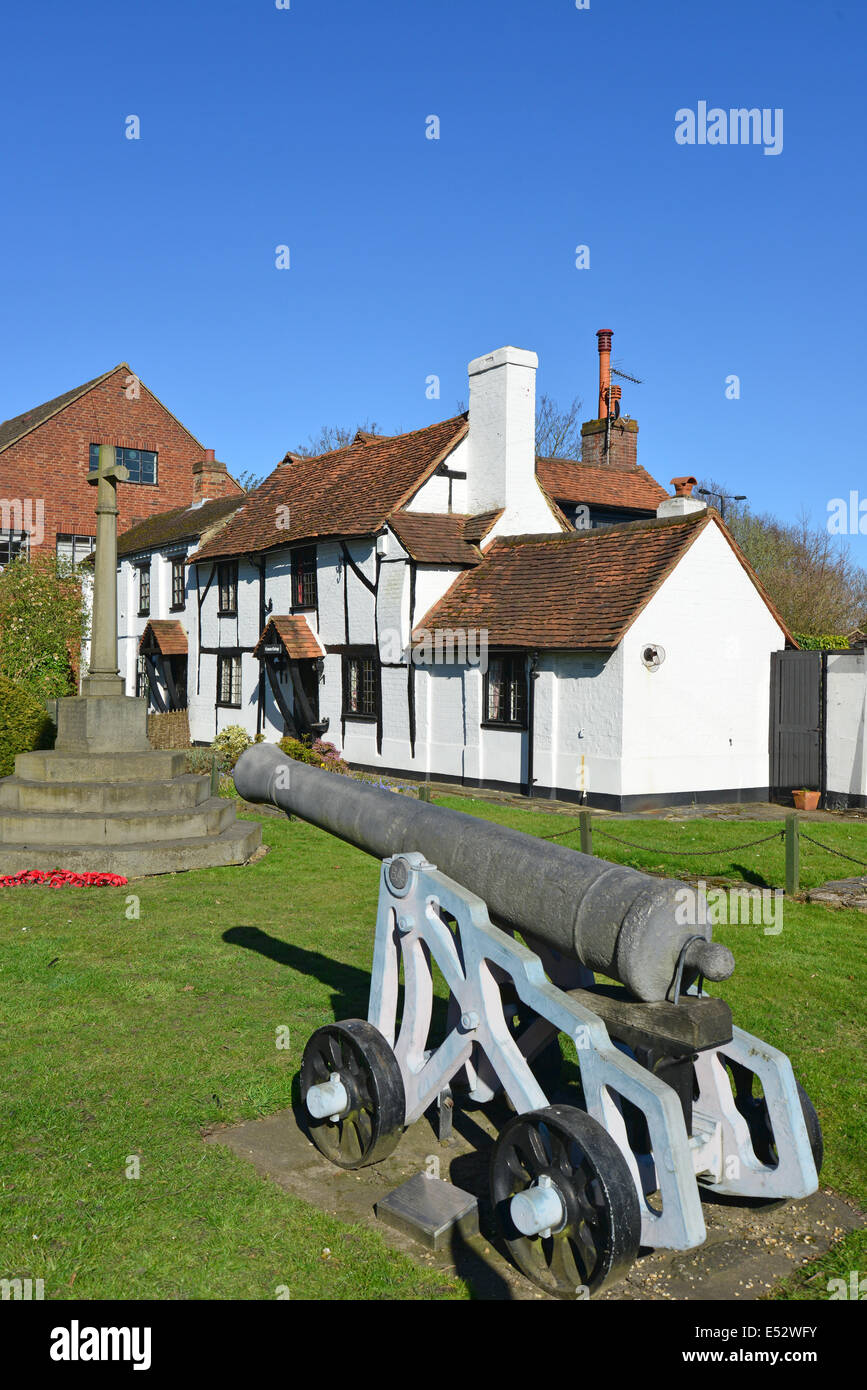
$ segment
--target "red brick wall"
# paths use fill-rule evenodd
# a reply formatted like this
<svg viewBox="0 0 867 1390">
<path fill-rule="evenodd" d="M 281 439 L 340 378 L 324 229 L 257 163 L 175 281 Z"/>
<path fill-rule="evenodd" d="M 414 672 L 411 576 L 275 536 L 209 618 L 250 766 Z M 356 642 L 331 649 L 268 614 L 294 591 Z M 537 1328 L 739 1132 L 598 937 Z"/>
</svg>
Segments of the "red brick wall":
<svg viewBox="0 0 867 1390">
<path fill-rule="evenodd" d="M 621 418 L 611 421 L 608 457 L 605 453 L 605 438 L 606 424 L 604 420 L 585 421 L 581 428 L 582 440 L 582 461 L 586 464 L 624 469 L 636 468 L 638 422 Z"/>
<path fill-rule="evenodd" d="M 192 465 L 203 458 L 204 449 L 140 382 L 138 399 L 128 399 L 125 390 L 131 374 L 121 367 L 108 378 L 0 454 L 0 498 L 23 500 L 26 526 L 27 499 L 31 499 L 34 521 L 37 515 L 36 501 L 44 501 L 44 536 L 41 546 L 31 543 L 31 550 L 54 549 L 57 533 L 96 534 L 96 487 L 88 483 L 89 445 L 101 443 L 157 451 L 157 485 L 118 484 L 119 534 L 138 520 L 188 504 L 194 497 Z M 240 490 L 226 477 L 221 491 L 211 490 L 209 496 L 226 495 Z"/>
</svg>

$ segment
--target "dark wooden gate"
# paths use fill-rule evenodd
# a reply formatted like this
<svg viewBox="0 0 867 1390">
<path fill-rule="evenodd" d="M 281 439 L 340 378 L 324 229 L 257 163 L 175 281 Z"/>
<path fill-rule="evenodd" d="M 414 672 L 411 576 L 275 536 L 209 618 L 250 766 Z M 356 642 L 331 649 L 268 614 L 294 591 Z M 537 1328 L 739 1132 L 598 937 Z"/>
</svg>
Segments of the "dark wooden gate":
<svg viewBox="0 0 867 1390">
<path fill-rule="evenodd" d="M 791 790 L 801 788 L 825 790 L 824 723 L 824 665 L 821 651 L 782 650 L 772 653 L 771 678 L 770 793 L 772 799 L 788 801 Z"/>
</svg>

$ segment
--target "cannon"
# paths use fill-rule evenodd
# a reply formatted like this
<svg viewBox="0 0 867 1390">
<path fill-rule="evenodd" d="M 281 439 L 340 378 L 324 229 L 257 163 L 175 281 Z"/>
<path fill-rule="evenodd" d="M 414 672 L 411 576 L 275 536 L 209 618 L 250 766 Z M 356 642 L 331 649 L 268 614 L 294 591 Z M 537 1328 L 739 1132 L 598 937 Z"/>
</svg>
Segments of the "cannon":
<svg viewBox="0 0 867 1390">
<path fill-rule="evenodd" d="M 248 750 L 235 766 L 235 788 L 250 803 L 268 803 L 324 829 L 382 861 L 368 1017 L 326 1024 L 309 1038 L 301 1063 L 301 1094 L 309 1135 L 319 1151 L 343 1169 L 379 1162 L 394 1151 L 404 1130 L 435 1105 L 443 1117 L 459 1084 L 477 1106 L 504 1096 L 513 1111 L 493 1144 L 489 1194 L 500 1234 L 519 1269 L 548 1293 L 561 1298 L 590 1297 L 624 1274 L 642 1246 L 686 1250 L 704 1242 L 703 1194 L 768 1202 L 807 1196 L 817 1189 L 823 1149 L 818 1117 L 784 1053 L 735 1026 L 727 1003 L 704 991 L 704 980 L 723 981 L 734 971 L 734 955 L 702 929 L 681 922 L 679 885 L 498 825 L 287 759 L 277 746 L 262 744 Z M 562 1104 L 560 1034 L 574 1047 L 580 1081 Z M 449 992 L 443 1035 L 434 1037 L 434 961 Z"/>
</svg>

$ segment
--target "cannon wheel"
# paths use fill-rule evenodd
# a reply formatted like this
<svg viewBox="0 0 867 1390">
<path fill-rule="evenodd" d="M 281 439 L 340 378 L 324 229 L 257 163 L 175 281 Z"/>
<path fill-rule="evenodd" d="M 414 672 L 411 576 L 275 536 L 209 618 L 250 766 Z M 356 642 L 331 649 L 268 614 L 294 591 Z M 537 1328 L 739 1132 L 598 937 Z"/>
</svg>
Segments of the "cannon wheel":
<svg viewBox="0 0 867 1390">
<path fill-rule="evenodd" d="M 379 1162 L 394 1151 L 403 1131 L 405 1120 L 405 1094 L 401 1072 L 393 1052 L 379 1030 L 364 1020 L 349 1020 L 321 1027 L 309 1039 L 303 1055 L 301 1069 L 301 1096 L 310 1137 L 322 1154 L 339 1167 L 353 1169 Z M 312 1119 L 306 1107 L 307 1094 L 313 1085 L 326 1081 L 337 1072 L 349 1096 L 349 1110 L 335 1121 Z"/>
<path fill-rule="evenodd" d="M 616 1143 L 600 1124 L 581 1110 L 566 1106 L 555 1106 L 515 1116 L 504 1128 L 493 1149 L 490 1174 L 492 1199 L 498 1224 L 516 1264 L 526 1276 L 551 1295 L 572 1299 L 594 1293 L 624 1274 L 639 1251 L 641 1223 L 639 1199 L 630 1171 Z M 541 1176 L 554 1182 L 563 1204 L 565 1219 L 560 1229 L 534 1236 L 521 1235 L 512 1221 L 510 1210 L 511 1197 L 535 1185 Z"/>
<path fill-rule="evenodd" d="M 735 1088 L 735 1105 L 746 1121 L 755 1153 L 760 1162 L 772 1167 L 778 1164 L 778 1156 L 765 1098 L 752 1096 L 753 1073 L 746 1067 L 727 1058 L 727 1064 L 731 1072 Z M 797 1090 L 817 1173 L 821 1172 L 824 1154 L 823 1136 L 817 1113 L 806 1091 L 796 1078 Z"/>
</svg>

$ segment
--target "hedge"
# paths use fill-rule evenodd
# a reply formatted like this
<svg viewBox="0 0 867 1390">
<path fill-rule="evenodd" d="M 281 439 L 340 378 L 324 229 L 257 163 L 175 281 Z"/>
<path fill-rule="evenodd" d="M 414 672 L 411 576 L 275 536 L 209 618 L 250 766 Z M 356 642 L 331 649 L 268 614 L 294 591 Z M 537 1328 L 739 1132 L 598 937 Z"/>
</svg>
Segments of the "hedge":
<svg viewBox="0 0 867 1390">
<path fill-rule="evenodd" d="M 849 642 L 846 635 L 834 634 L 811 635 L 798 633 L 792 633 L 801 649 L 810 650 L 849 650 Z"/>
<path fill-rule="evenodd" d="M 53 746 L 55 730 L 54 725 L 45 708 L 29 690 L 0 674 L 0 777 L 13 774 L 15 756 L 19 753 Z"/>
</svg>

